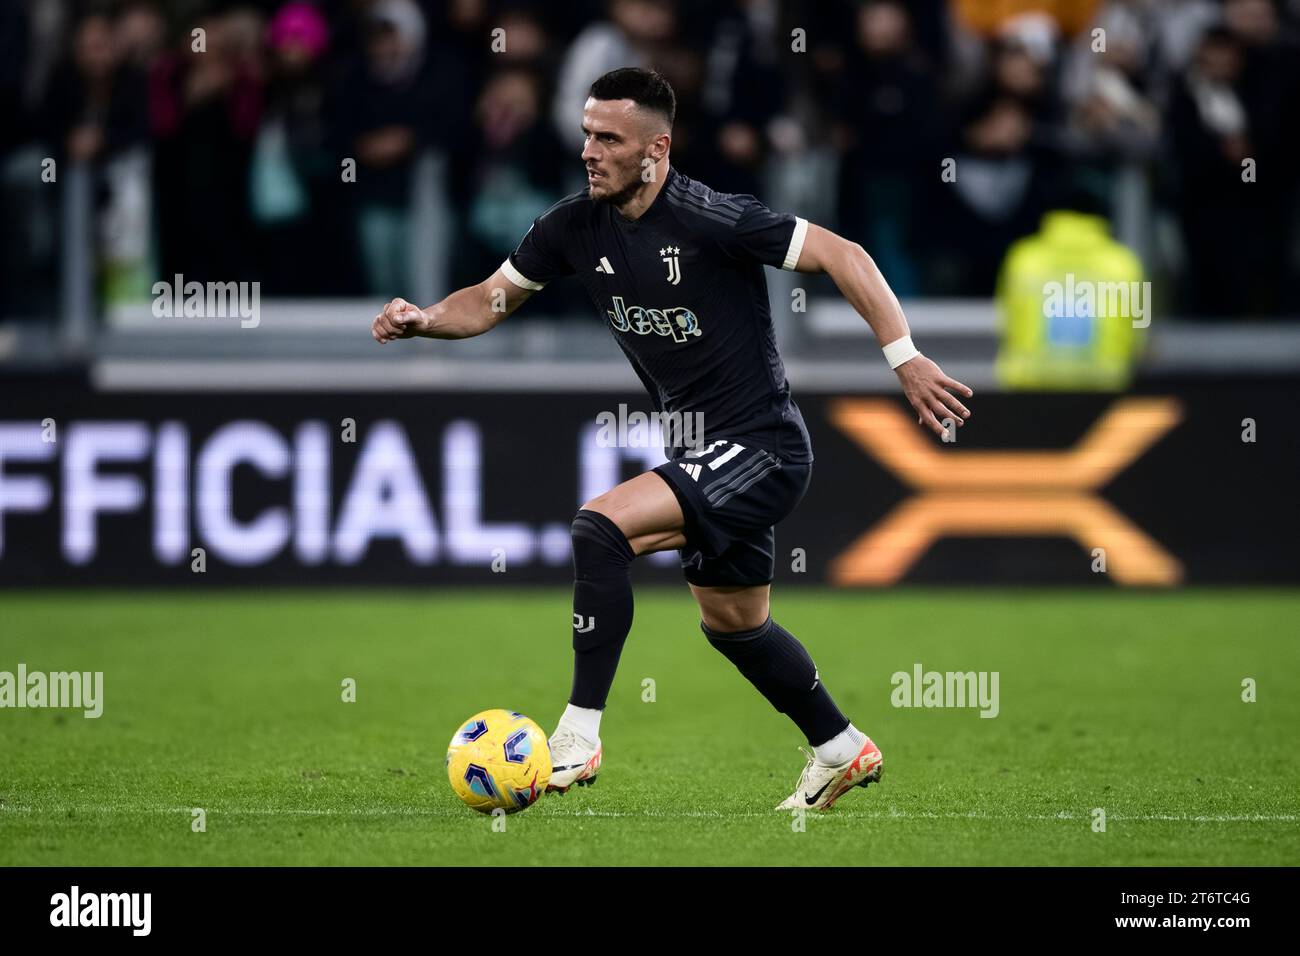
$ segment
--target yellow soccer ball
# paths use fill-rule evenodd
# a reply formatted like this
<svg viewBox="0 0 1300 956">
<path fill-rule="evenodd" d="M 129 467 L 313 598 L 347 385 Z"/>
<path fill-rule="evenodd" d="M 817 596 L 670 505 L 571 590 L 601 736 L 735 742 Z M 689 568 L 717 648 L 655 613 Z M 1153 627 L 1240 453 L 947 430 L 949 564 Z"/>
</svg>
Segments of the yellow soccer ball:
<svg viewBox="0 0 1300 956">
<path fill-rule="evenodd" d="M 492 708 L 473 715 L 459 728 L 448 746 L 446 765 L 452 789 L 467 806 L 482 813 L 489 813 L 498 808 L 510 813 L 526 809 L 544 793 L 552 772 L 552 763 L 547 737 L 536 723 L 521 713 Z"/>
</svg>

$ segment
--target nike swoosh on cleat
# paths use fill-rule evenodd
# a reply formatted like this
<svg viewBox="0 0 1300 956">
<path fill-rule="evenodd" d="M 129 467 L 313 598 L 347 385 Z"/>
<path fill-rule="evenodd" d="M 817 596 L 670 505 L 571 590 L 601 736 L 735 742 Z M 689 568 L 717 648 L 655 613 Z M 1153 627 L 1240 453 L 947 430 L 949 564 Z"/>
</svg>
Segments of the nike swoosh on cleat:
<svg viewBox="0 0 1300 956">
<path fill-rule="evenodd" d="M 806 805 L 811 806 L 817 801 L 830 784 L 830 781 L 826 781 L 828 782 L 814 794 L 811 797 L 805 796 Z"/>
</svg>

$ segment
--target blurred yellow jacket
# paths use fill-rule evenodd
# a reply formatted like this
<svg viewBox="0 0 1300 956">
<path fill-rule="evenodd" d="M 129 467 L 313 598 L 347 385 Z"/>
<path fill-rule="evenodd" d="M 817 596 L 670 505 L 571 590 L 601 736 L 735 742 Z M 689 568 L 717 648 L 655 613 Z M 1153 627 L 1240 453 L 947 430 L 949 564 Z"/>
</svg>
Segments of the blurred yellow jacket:
<svg viewBox="0 0 1300 956">
<path fill-rule="evenodd" d="M 999 317 L 1000 345 L 996 365 L 998 379 L 1007 389 L 1116 391 L 1128 387 L 1143 340 L 1140 328 L 1150 322 L 1149 284 L 1144 282 L 1141 262 L 1130 249 L 1111 238 L 1105 218 L 1072 211 L 1052 211 L 1045 216 L 1038 233 L 1015 242 L 1008 251 L 999 275 L 996 301 Z"/>
</svg>

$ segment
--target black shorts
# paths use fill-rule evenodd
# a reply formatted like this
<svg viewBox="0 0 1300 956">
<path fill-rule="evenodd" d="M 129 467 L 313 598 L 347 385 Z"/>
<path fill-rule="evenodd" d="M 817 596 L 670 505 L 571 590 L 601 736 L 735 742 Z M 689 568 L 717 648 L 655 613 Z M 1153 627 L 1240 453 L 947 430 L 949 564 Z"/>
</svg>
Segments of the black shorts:
<svg viewBox="0 0 1300 956">
<path fill-rule="evenodd" d="M 770 583 L 774 577 L 775 557 L 774 525 L 785 518 L 803 498 L 811 479 L 811 464 L 781 460 L 773 452 L 746 446 L 743 437 L 737 440 L 713 440 L 705 447 L 654 468 L 673 490 L 684 513 L 686 546 L 679 551 L 686 580 L 700 586 L 750 586 Z"/>
</svg>

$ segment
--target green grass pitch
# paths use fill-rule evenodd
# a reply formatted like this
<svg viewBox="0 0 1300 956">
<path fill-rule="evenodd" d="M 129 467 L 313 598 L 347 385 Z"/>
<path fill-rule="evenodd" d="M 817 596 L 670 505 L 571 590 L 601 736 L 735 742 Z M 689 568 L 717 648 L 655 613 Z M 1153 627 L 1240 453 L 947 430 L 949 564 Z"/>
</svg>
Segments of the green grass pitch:
<svg viewBox="0 0 1300 956">
<path fill-rule="evenodd" d="M 829 815 L 809 814 L 800 833 L 791 814 L 771 809 L 792 790 L 802 765 L 799 735 L 704 640 L 686 590 L 644 590 L 603 724 L 605 763 L 596 786 L 545 798 L 494 833 L 491 819 L 460 806 L 442 767 L 445 745 L 463 718 L 488 706 L 522 710 L 551 731 L 570 685 L 569 594 L 561 590 L 100 593 L 0 594 L 0 670 L 103 670 L 105 711 L 96 721 L 73 711 L 0 709 L 0 865 L 481 864 L 1295 865 L 1300 862 L 1300 663 L 1298 591 L 899 590 L 861 594 L 785 588 L 776 595 L 774 615 L 809 647 L 832 694 L 885 753 L 883 783 L 848 794 Z M 1000 714 L 983 720 L 975 710 L 893 708 L 890 677 L 918 662 L 928 670 L 1000 672 Z M 206 832 L 192 832 L 191 808 L 206 810 Z M 342 701 L 341 681 L 357 680 L 357 702 Z M 1258 701 L 1242 702 L 1242 681 L 1256 679 Z M 1094 807 L 1106 811 L 1106 832 L 1094 832 Z M 654 702 L 642 701 L 645 678 L 654 679 Z"/>
</svg>

